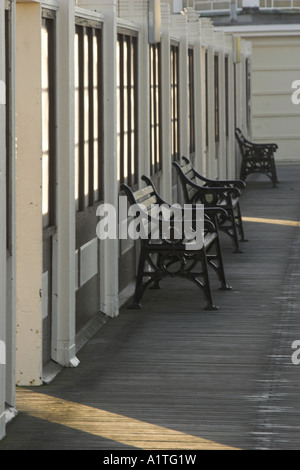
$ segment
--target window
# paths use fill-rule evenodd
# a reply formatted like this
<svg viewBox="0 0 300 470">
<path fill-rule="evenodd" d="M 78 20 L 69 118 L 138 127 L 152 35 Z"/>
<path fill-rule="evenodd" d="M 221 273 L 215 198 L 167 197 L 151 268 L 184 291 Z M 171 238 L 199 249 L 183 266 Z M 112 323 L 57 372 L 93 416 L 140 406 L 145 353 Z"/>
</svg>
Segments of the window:
<svg viewBox="0 0 300 470">
<path fill-rule="evenodd" d="M 11 236 L 11 200 L 10 196 L 11 192 L 11 139 L 10 135 L 11 131 L 10 98 L 10 82 L 11 84 L 10 75 L 10 11 L 5 9 L 5 56 L 6 78 L 5 76 L 6 84 L 6 231 L 7 250 L 11 253 L 11 247 L 12 243 Z"/>
<path fill-rule="evenodd" d="M 160 44 L 150 45 L 150 171 L 152 176 L 162 169 L 162 152 L 161 147 L 162 143 L 161 134 L 161 61 L 161 51 Z"/>
<path fill-rule="evenodd" d="M 226 136 L 228 139 L 229 135 L 229 59 L 227 55 L 225 58 L 225 122 L 226 120 L 225 125 Z"/>
<path fill-rule="evenodd" d="M 246 59 L 245 67 L 246 69 L 246 119 L 248 130 L 250 130 L 251 124 L 251 78 L 250 63 L 249 59 Z"/>
<path fill-rule="evenodd" d="M 209 126 L 208 117 L 209 119 L 208 102 L 208 52 L 206 49 L 205 54 L 205 114 L 206 128 L 205 126 L 206 131 L 205 135 L 206 143 L 206 148 L 208 148 L 209 142 L 208 128 Z"/>
<path fill-rule="evenodd" d="M 219 59 L 218 55 L 214 55 L 214 93 L 215 113 L 215 142 L 219 143 L 220 137 L 220 129 L 219 116 L 220 118 L 219 109 Z"/>
<path fill-rule="evenodd" d="M 189 48 L 188 53 L 188 89 L 189 97 L 188 95 L 189 105 L 188 117 L 189 131 L 189 150 L 190 154 L 195 153 L 195 101 L 194 78 L 194 50 Z"/>
<path fill-rule="evenodd" d="M 125 183 L 132 187 L 138 184 L 138 113 L 137 58 L 137 36 L 128 32 L 119 32 L 117 43 L 117 92 L 118 114 L 117 132 L 118 136 L 118 180 L 120 184 Z"/>
<path fill-rule="evenodd" d="M 55 157 L 56 151 L 55 120 L 55 77 L 54 48 L 54 13 L 43 11 L 41 38 L 42 42 L 42 135 L 42 203 L 43 227 L 48 228 L 55 225 L 55 212 L 54 208 L 55 204 Z"/>
<path fill-rule="evenodd" d="M 180 159 L 180 142 L 179 119 L 179 60 L 179 46 L 172 43 L 171 48 L 171 137 L 172 141 L 171 150 L 172 159 L 175 161 Z"/>
<path fill-rule="evenodd" d="M 102 111 L 101 94 L 102 85 L 101 76 L 101 29 L 99 23 L 81 20 L 78 18 L 76 22 L 75 45 L 75 192 L 76 210 L 82 211 L 100 201 L 103 195 L 102 168 L 102 122 L 101 109 Z"/>
</svg>

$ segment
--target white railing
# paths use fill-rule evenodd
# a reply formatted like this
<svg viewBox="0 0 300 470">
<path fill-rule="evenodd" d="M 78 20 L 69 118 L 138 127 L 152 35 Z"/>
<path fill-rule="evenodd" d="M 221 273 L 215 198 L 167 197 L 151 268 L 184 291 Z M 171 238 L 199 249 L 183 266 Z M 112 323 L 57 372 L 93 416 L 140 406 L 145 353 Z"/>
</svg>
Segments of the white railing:
<svg viewBox="0 0 300 470">
<path fill-rule="evenodd" d="M 262 10 L 271 9 L 300 9 L 300 5 L 299 0 L 236 0 L 236 6 L 238 11 L 244 7 L 258 7 Z M 230 11 L 231 7 L 231 0 L 196 0 L 193 2 L 196 10 L 197 11 L 205 13 L 205 12 L 222 11 Z M 186 3 L 192 3 L 187 0 Z"/>
<path fill-rule="evenodd" d="M 260 0 L 260 8 L 263 9 L 270 9 L 268 8 L 275 9 L 299 9 L 300 7 L 299 1 L 295 0 Z"/>
</svg>

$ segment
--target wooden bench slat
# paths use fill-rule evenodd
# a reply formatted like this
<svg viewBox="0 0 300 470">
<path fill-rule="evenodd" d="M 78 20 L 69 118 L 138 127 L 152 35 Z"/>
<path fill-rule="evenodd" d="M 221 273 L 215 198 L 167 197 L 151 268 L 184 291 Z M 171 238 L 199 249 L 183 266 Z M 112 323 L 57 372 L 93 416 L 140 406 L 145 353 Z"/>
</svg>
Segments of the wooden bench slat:
<svg viewBox="0 0 300 470">
<path fill-rule="evenodd" d="M 153 193 L 153 188 L 149 186 L 146 187 L 141 189 L 140 189 L 135 192 L 134 193 L 135 199 L 138 201 L 136 202 L 140 202 L 140 199 L 147 196 L 148 194 Z"/>
</svg>

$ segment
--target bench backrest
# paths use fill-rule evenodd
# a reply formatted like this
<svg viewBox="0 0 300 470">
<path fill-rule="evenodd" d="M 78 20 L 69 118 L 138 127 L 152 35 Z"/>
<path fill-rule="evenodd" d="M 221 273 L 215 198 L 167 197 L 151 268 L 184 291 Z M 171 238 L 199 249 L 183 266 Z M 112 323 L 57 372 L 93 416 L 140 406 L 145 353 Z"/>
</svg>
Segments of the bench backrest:
<svg viewBox="0 0 300 470">
<path fill-rule="evenodd" d="M 186 204 L 191 203 L 194 197 L 197 193 L 197 189 L 190 184 L 189 181 L 195 184 L 198 184 L 196 180 L 196 176 L 193 167 L 191 163 L 187 163 L 181 167 L 177 162 L 173 162 L 173 165 L 176 170 L 180 180 L 183 192 L 184 200 Z"/>
<path fill-rule="evenodd" d="M 245 137 L 242 132 L 239 128 L 236 128 L 235 134 L 240 150 L 241 153 L 243 157 L 245 156 L 247 148 L 250 148 L 251 146 L 250 144 Z"/>
<path fill-rule="evenodd" d="M 142 178 L 148 186 L 133 192 L 131 188 L 125 184 L 121 184 L 121 190 L 124 191 L 131 206 L 132 205 L 141 205 L 143 212 L 144 216 L 144 228 L 150 239 L 151 235 L 151 218 L 159 219 L 161 215 L 161 205 L 169 206 L 160 196 L 157 191 L 149 177 L 143 176 Z M 145 222 L 146 218 L 148 222 Z"/>
<path fill-rule="evenodd" d="M 278 145 L 275 143 L 254 143 L 250 141 L 243 135 L 242 131 L 238 128 L 236 128 L 235 134 L 237 139 L 242 156 L 245 157 L 249 155 L 252 155 L 252 151 L 258 152 L 261 151 L 265 151 L 269 153 L 274 152 L 278 149 Z M 257 157 L 257 152 L 256 155 Z"/>
</svg>

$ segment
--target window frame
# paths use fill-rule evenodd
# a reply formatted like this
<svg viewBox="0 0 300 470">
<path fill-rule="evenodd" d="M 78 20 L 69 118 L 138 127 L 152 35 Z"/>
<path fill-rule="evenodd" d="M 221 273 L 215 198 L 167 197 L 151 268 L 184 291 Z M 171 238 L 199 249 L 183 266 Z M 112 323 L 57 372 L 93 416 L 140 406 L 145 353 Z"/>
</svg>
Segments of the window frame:
<svg viewBox="0 0 300 470">
<path fill-rule="evenodd" d="M 118 180 L 119 186 L 123 183 L 127 184 L 134 189 L 138 188 L 139 164 L 138 158 L 139 138 L 138 107 L 139 105 L 138 96 L 139 92 L 138 71 L 138 49 L 139 45 L 138 38 L 138 32 L 124 28 L 118 28 L 117 33 L 117 47 L 120 55 L 117 67 L 117 75 L 118 83 L 117 87 L 118 95 L 117 100 L 118 106 L 117 123 L 118 137 Z M 128 49 L 127 60 L 127 64 L 125 64 L 124 47 L 125 43 Z M 127 107 L 128 114 L 125 117 L 126 109 L 126 103 L 130 103 L 133 95 L 133 110 L 132 105 Z M 125 151 L 127 147 L 126 158 L 127 165 L 125 165 Z M 127 131 L 125 125 L 127 123 Z"/>
<path fill-rule="evenodd" d="M 75 171 L 75 189 L 76 207 L 77 213 L 89 211 L 93 207 L 97 206 L 103 199 L 104 194 L 103 161 L 103 99 L 102 95 L 103 87 L 103 78 L 102 73 L 103 55 L 102 22 L 75 16 L 75 40 L 77 34 L 78 38 L 78 50 L 74 50 L 79 54 L 75 58 L 78 64 L 78 70 L 74 69 L 75 78 L 75 106 L 78 105 L 78 122 L 75 121 L 75 136 L 78 131 L 78 145 L 75 140 L 75 146 L 78 147 L 78 161 L 74 163 L 77 167 L 78 175 Z M 95 124 L 94 81 L 95 73 L 97 77 L 97 121 Z M 97 49 L 96 53 L 97 61 L 96 66 L 94 63 L 94 38 L 97 43 Z M 98 159 L 95 153 L 95 146 L 97 142 Z M 84 109 L 88 103 L 88 112 Z M 95 188 L 95 177 L 97 182 L 97 188 Z M 85 49 L 85 41 L 87 37 L 87 43 Z M 97 135 L 95 132 L 95 125 L 97 128 Z M 78 80 L 78 91 L 76 86 Z M 78 92 L 78 103 L 76 98 Z"/>
<path fill-rule="evenodd" d="M 219 74 L 220 58 L 218 53 L 217 52 L 214 56 L 214 117 L 215 139 L 215 143 L 219 143 L 220 141 L 220 85 Z"/>
<path fill-rule="evenodd" d="M 56 212 L 55 208 L 56 200 L 56 155 L 57 149 L 56 126 L 56 39 L 56 12 L 52 10 L 42 9 L 42 13 L 41 28 L 46 27 L 48 35 L 48 95 L 49 93 L 48 136 L 49 145 L 48 154 L 49 161 L 48 168 L 48 214 L 46 219 L 43 215 L 43 221 L 44 239 L 51 235 L 56 225 Z"/>
<path fill-rule="evenodd" d="M 189 104 L 188 113 L 189 135 L 189 151 L 190 155 L 194 154 L 196 150 L 195 117 L 195 86 L 194 75 L 195 65 L 194 61 L 195 59 L 194 48 L 189 46 L 188 51 L 188 94 L 189 94 L 188 98 Z"/>
<path fill-rule="evenodd" d="M 11 205 L 12 201 L 11 202 L 12 180 L 11 182 L 12 167 L 11 156 L 12 158 L 11 123 L 11 73 L 10 69 L 11 57 L 11 40 L 10 42 L 11 34 L 11 9 L 5 9 L 5 60 L 5 74 L 6 96 L 5 124 L 6 154 L 6 249 L 10 256 L 12 253 L 12 218 L 11 213 L 12 209 Z"/>
<path fill-rule="evenodd" d="M 179 161 L 181 156 L 180 155 L 180 69 L 179 65 L 180 57 L 179 43 L 175 41 L 171 41 L 170 48 L 170 69 L 171 73 L 170 82 L 171 104 L 171 155 L 172 161 Z"/>
<path fill-rule="evenodd" d="M 246 57 L 245 62 L 245 66 L 246 84 L 245 88 L 246 92 L 246 120 L 248 131 L 250 131 L 251 123 L 251 78 L 250 59 Z"/>
<path fill-rule="evenodd" d="M 225 78 L 224 82 L 225 90 L 225 135 L 227 139 L 229 136 L 229 55 L 225 55 L 224 64 L 224 68 Z"/>
<path fill-rule="evenodd" d="M 161 55 L 161 44 L 159 43 L 149 45 L 149 84 L 150 116 L 149 120 L 150 124 L 150 172 L 151 176 L 158 174 L 162 171 L 162 129 L 161 125 L 162 119 L 162 85 L 161 76 L 162 72 Z"/>
<path fill-rule="evenodd" d="M 206 149 L 208 149 L 209 145 L 209 106 L 208 78 L 208 51 L 206 48 L 205 53 L 205 114 L 206 126 L 205 131 Z"/>
</svg>

